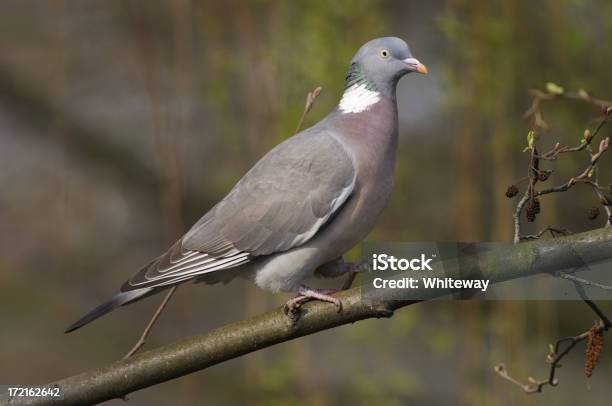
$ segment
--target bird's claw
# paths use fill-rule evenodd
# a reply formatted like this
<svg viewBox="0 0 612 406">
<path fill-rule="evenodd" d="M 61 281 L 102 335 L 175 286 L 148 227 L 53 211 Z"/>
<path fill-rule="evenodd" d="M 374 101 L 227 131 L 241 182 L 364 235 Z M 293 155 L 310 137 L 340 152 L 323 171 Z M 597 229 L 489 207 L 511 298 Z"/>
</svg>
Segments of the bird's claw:
<svg viewBox="0 0 612 406">
<path fill-rule="evenodd" d="M 285 314 L 289 316 L 293 319 L 298 315 L 302 304 L 312 300 L 317 300 L 332 303 L 338 308 L 338 314 L 343 310 L 343 306 L 341 300 L 330 295 L 339 291 L 337 290 L 320 290 L 309 288 L 304 286 L 300 286 L 297 296 L 291 299 L 285 304 L 283 309 Z"/>
<path fill-rule="evenodd" d="M 305 296 L 301 296 L 299 295 L 295 297 L 286 302 L 283 308 L 285 315 L 295 314 L 298 313 L 302 303 L 306 302 L 309 298 Z"/>
<path fill-rule="evenodd" d="M 337 313 L 341 313 L 343 309 L 343 305 L 341 300 L 335 297 L 331 297 L 330 295 L 329 300 L 323 300 L 334 304 L 337 308 Z"/>
</svg>

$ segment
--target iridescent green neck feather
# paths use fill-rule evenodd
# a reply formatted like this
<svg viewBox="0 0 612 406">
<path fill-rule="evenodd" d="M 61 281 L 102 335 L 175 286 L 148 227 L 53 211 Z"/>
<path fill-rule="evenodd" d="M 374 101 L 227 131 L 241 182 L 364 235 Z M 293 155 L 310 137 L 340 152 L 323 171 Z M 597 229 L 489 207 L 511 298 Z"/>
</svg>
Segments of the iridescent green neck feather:
<svg viewBox="0 0 612 406">
<path fill-rule="evenodd" d="M 352 63 L 349 68 L 346 78 L 345 83 L 345 90 L 353 86 L 365 85 L 365 88 L 368 90 L 378 92 L 376 85 L 369 79 L 363 69 L 356 63 Z"/>
</svg>

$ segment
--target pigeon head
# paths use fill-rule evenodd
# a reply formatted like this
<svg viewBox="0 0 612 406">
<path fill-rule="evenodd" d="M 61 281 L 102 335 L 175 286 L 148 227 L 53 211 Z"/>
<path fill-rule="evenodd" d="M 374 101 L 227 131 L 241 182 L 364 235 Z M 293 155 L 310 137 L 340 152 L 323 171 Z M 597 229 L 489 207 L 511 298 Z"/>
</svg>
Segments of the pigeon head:
<svg viewBox="0 0 612 406">
<path fill-rule="evenodd" d="M 428 69 L 413 56 L 407 44 L 401 39 L 394 37 L 384 37 L 369 41 L 360 48 L 351 61 L 345 84 L 345 93 L 343 99 L 350 107 L 344 110 L 340 105 L 342 111 L 358 112 L 363 104 L 366 110 L 368 100 L 378 100 L 381 94 L 387 97 L 395 98 L 395 88 L 400 78 L 409 73 L 414 72 L 426 74 Z M 354 103 L 347 103 L 352 100 L 356 101 L 360 100 L 364 103 L 358 103 L 358 107 L 354 108 Z"/>
<path fill-rule="evenodd" d="M 399 79 L 407 73 L 418 72 L 423 74 L 427 74 L 427 68 L 413 57 L 408 45 L 402 39 L 394 37 L 384 37 L 369 41 L 361 47 L 351 61 L 351 68 L 357 68 L 361 70 L 364 75 L 376 85 L 383 87 L 396 84 Z"/>
</svg>

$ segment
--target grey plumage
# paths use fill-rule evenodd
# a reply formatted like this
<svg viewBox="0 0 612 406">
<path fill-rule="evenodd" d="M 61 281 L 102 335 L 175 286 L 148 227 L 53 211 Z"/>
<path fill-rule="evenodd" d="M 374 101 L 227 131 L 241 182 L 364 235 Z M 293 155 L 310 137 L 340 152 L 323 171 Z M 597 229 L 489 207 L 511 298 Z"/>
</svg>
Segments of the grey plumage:
<svg viewBox="0 0 612 406">
<path fill-rule="evenodd" d="M 116 294 L 109 300 L 92 310 L 86 315 L 68 327 L 65 331 L 66 334 L 77 329 L 91 322 L 116 308 L 140 299 L 144 297 L 148 293 L 149 293 L 154 289 L 146 288 L 147 289 L 134 290 L 127 292 L 120 292 Z"/>
<path fill-rule="evenodd" d="M 412 56 L 408 47 L 401 39 L 387 37 L 371 41 L 361 48 L 351 62 L 343 97 L 336 109 L 314 126 L 290 138 L 267 153 L 235 186 L 228 195 L 203 216 L 186 234 L 165 253 L 145 266 L 122 286 L 121 291 L 108 302 L 98 307 L 70 327 L 71 331 L 118 307 L 173 285 L 190 280 L 216 281 L 240 276 L 252 279 L 258 286 L 273 291 L 297 291 L 304 279 L 312 275 L 318 267 L 339 257 L 367 235 L 389 198 L 392 189 L 397 139 L 397 108 L 395 98 L 395 87 L 401 76 L 412 71 L 426 72 L 425 68 Z"/>
</svg>

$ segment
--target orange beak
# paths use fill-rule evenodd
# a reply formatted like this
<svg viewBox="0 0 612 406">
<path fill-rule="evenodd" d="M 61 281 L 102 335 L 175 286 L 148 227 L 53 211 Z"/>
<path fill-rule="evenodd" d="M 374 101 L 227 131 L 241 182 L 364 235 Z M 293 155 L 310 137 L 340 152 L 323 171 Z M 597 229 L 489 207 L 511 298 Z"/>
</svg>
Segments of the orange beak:
<svg viewBox="0 0 612 406">
<path fill-rule="evenodd" d="M 427 74 L 428 72 L 427 67 L 415 58 L 408 58 L 403 60 L 404 64 L 405 62 L 411 70 L 422 74 Z"/>
</svg>

